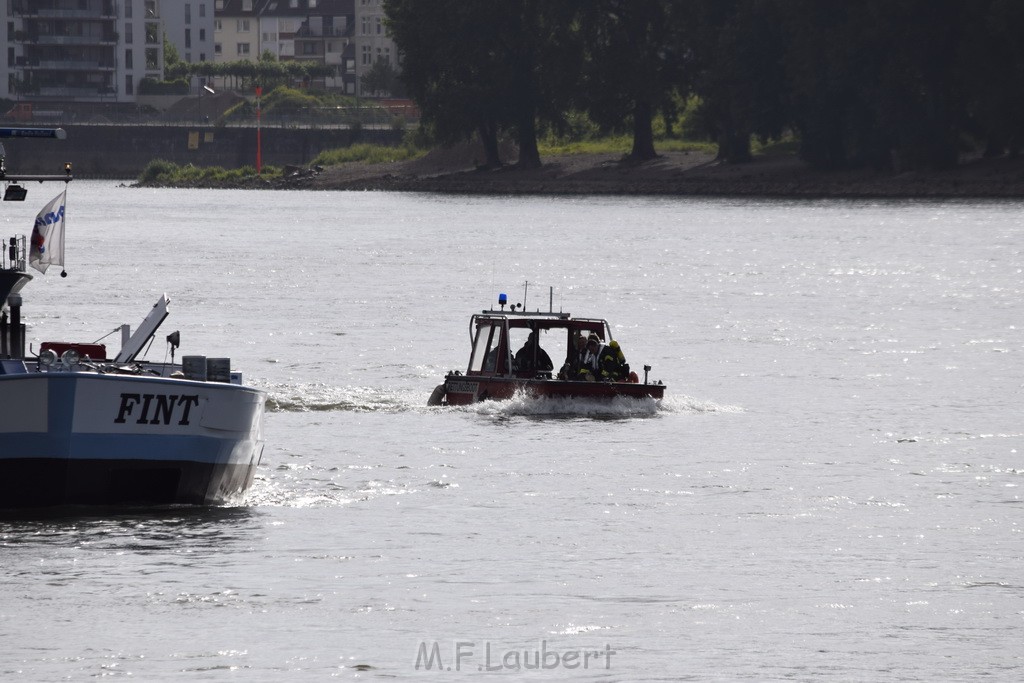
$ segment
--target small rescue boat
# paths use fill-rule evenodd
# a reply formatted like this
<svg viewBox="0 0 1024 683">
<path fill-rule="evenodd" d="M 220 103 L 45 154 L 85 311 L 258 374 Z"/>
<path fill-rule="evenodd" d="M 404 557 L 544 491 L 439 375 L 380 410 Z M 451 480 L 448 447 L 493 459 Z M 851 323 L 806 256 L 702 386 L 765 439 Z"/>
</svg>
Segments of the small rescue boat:
<svg viewBox="0 0 1024 683">
<path fill-rule="evenodd" d="M 524 392 L 533 397 L 609 400 L 621 397 L 635 399 L 662 399 L 667 386 L 660 381 L 649 382 L 650 365 L 643 366 L 643 381 L 629 368 L 606 320 L 598 318 L 583 318 L 560 312 L 526 312 L 517 303 L 507 310 L 507 296 L 501 293 L 498 300 L 500 310 L 486 310 L 471 316 L 469 328 L 471 347 L 469 364 L 465 372 L 450 371 L 431 394 L 427 405 L 464 405 L 487 400 L 505 400 Z"/>
</svg>

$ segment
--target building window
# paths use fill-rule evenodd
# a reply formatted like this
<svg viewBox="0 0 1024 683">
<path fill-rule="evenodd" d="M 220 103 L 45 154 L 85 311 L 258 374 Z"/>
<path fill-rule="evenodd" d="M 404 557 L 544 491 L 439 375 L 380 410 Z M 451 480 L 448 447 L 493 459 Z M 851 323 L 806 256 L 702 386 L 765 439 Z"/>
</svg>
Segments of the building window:
<svg viewBox="0 0 1024 683">
<path fill-rule="evenodd" d="M 200 30 L 199 28 L 199 40 L 200 42 L 204 42 L 206 41 L 206 37 L 205 28 L 201 28 Z"/>
<path fill-rule="evenodd" d="M 131 73 L 125 76 L 125 94 L 131 95 L 134 93 L 133 80 Z"/>
<path fill-rule="evenodd" d="M 361 20 L 361 35 L 369 35 L 369 18 L 364 16 Z"/>
<path fill-rule="evenodd" d="M 236 28 L 237 32 L 250 32 L 250 20 L 246 19 L 239 19 L 236 24 Z"/>
<path fill-rule="evenodd" d="M 146 64 L 146 69 L 151 71 L 160 69 L 160 62 L 159 49 L 155 48 L 148 48 L 145 50 Z"/>
<path fill-rule="evenodd" d="M 125 44 L 133 44 L 133 24 L 130 22 L 125 22 Z"/>
<path fill-rule="evenodd" d="M 214 46 L 214 54 L 217 55 L 221 55 L 222 53 L 222 45 L 219 43 L 215 43 Z"/>
<path fill-rule="evenodd" d="M 191 48 L 191 29 L 185 29 L 184 40 L 186 48 Z M 185 61 L 190 61 L 189 59 Z"/>
<path fill-rule="evenodd" d="M 250 43 L 237 43 L 237 55 L 246 55 L 250 54 Z"/>
<path fill-rule="evenodd" d="M 207 62 L 206 53 L 200 53 L 199 57 L 199 61 L 202 62 Z"/>
<path fill-rule="evenodd" d="M 214 26 L 215 32 L 219 32 L 223 30 L 223 28 L 222 23 L 220 19 L 215 19 L 214 24 Z"/>
<path fill-rule="evenodd" d="M 371 63 L 371 59 L 372 51 L 370 46 L 364 45 L 362 48 L 362 65 L 368 65 Z"/>
<path fill-rule="evenodd" d="M 205 18 L 206 16 L 206 7 L 205 3 L 200 3 L 199 6 L 199 17 L 201 18 Z"/>
<path fill-rule="evenodd" d="M 134 69 L 133 62 L 133 51 L 130 49 L 125 49 L 125 63 L 126 69 Z"/>
<path fill-rule="evenodd" d="M 376 17 L 375 20 L 376 33 L 379 35 L 382 33 L 382 21 L 380 17 Z"/>
<path fill-rule="evenodd" d="M 126 2 L 124 5 L 125 14 L 125 18 L 132 18 L 132 2 Z"/>
<path fill-rule="evenodd" d="M 186 24 L 191 24 L 191 3 L 185 3 L 184 8 L 184 20 Z"/>
</svg>

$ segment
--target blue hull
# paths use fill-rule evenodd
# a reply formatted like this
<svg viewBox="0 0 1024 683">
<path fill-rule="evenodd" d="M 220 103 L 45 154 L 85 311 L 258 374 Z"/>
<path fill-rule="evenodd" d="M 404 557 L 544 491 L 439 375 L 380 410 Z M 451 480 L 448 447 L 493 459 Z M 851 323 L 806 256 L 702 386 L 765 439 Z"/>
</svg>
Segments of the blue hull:
<svg viewBox="0 0 1024 683">
<path fill-rule="evenodd" d="M 244 493 L 251 483 L 263 449 L 262 424 L 265 396 L 261 391 L 233 384 L 155 377 L 69 372 L 0 375 L 0 509 L 61 505 L 174 504 L 212 505 L 228 502 Z"/>
</svg>

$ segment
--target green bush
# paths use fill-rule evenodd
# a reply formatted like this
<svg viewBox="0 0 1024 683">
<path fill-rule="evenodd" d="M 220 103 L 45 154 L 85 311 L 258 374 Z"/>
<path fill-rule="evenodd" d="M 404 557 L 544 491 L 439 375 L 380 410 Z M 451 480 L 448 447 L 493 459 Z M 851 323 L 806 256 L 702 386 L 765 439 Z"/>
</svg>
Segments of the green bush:
<svg viewBox="0 0 1024 683">
<path fill-rule="evenodd" d="M 180 187 L 233 187 L 243 185 L 254 180 L 256 176 L 255 168 L 247 165 L 236 169 L 225 169 L 221 167 L 200 167 L 189 164 L 181 166 L 165 160 L 155 160 L 150 162 L 139 177 L 136 184 L 151 186 Z M 264 181 L 281 176 L 281 168 L 274 166 L 263 166 L 260 176 Z"/>
<path fill-rule="evenodd" d="M 176 95 L 187 96 L 189 93 L 189 83 L 184 79 L 180 79 L 168 81 L 160 81 L 150 78 L 145 78 L 140 81 L 138 92 L 141 95 Z"/>
<path fill-rule="evenodd" d="M 178 168 L 177 164 L 161 159 L 156 159 L 149 162 L 139 177 L 138 182 L 141 184 L 150 184 L 161 180 L 174 174 Z"/>
<path fill-rule="evenodd" d="M 424 151 L 408 146 L 397 147 L 368 144 L 364 143 L 322 152 L 312 161 L 313 165 L 330 166 L 353 162 L 362 162 L 374 164 L 409 160 L 424 155 Z"/>
</svg>

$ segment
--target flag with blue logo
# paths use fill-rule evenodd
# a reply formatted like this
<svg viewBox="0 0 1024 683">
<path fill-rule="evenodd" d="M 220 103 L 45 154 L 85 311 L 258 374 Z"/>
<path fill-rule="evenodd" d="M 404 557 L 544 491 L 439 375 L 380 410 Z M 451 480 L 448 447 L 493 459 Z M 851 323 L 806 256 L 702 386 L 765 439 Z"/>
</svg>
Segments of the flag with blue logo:
<svg viewBox="0 0 1024 683">
<path fill-rule="evenodd" d="M 64 265 L 64 239 L 66 190 L 52 200 L 37 214 L 31 238 L 29 258 L 29 265 L 45 274 L 49 265 Z"/>
</svg>

